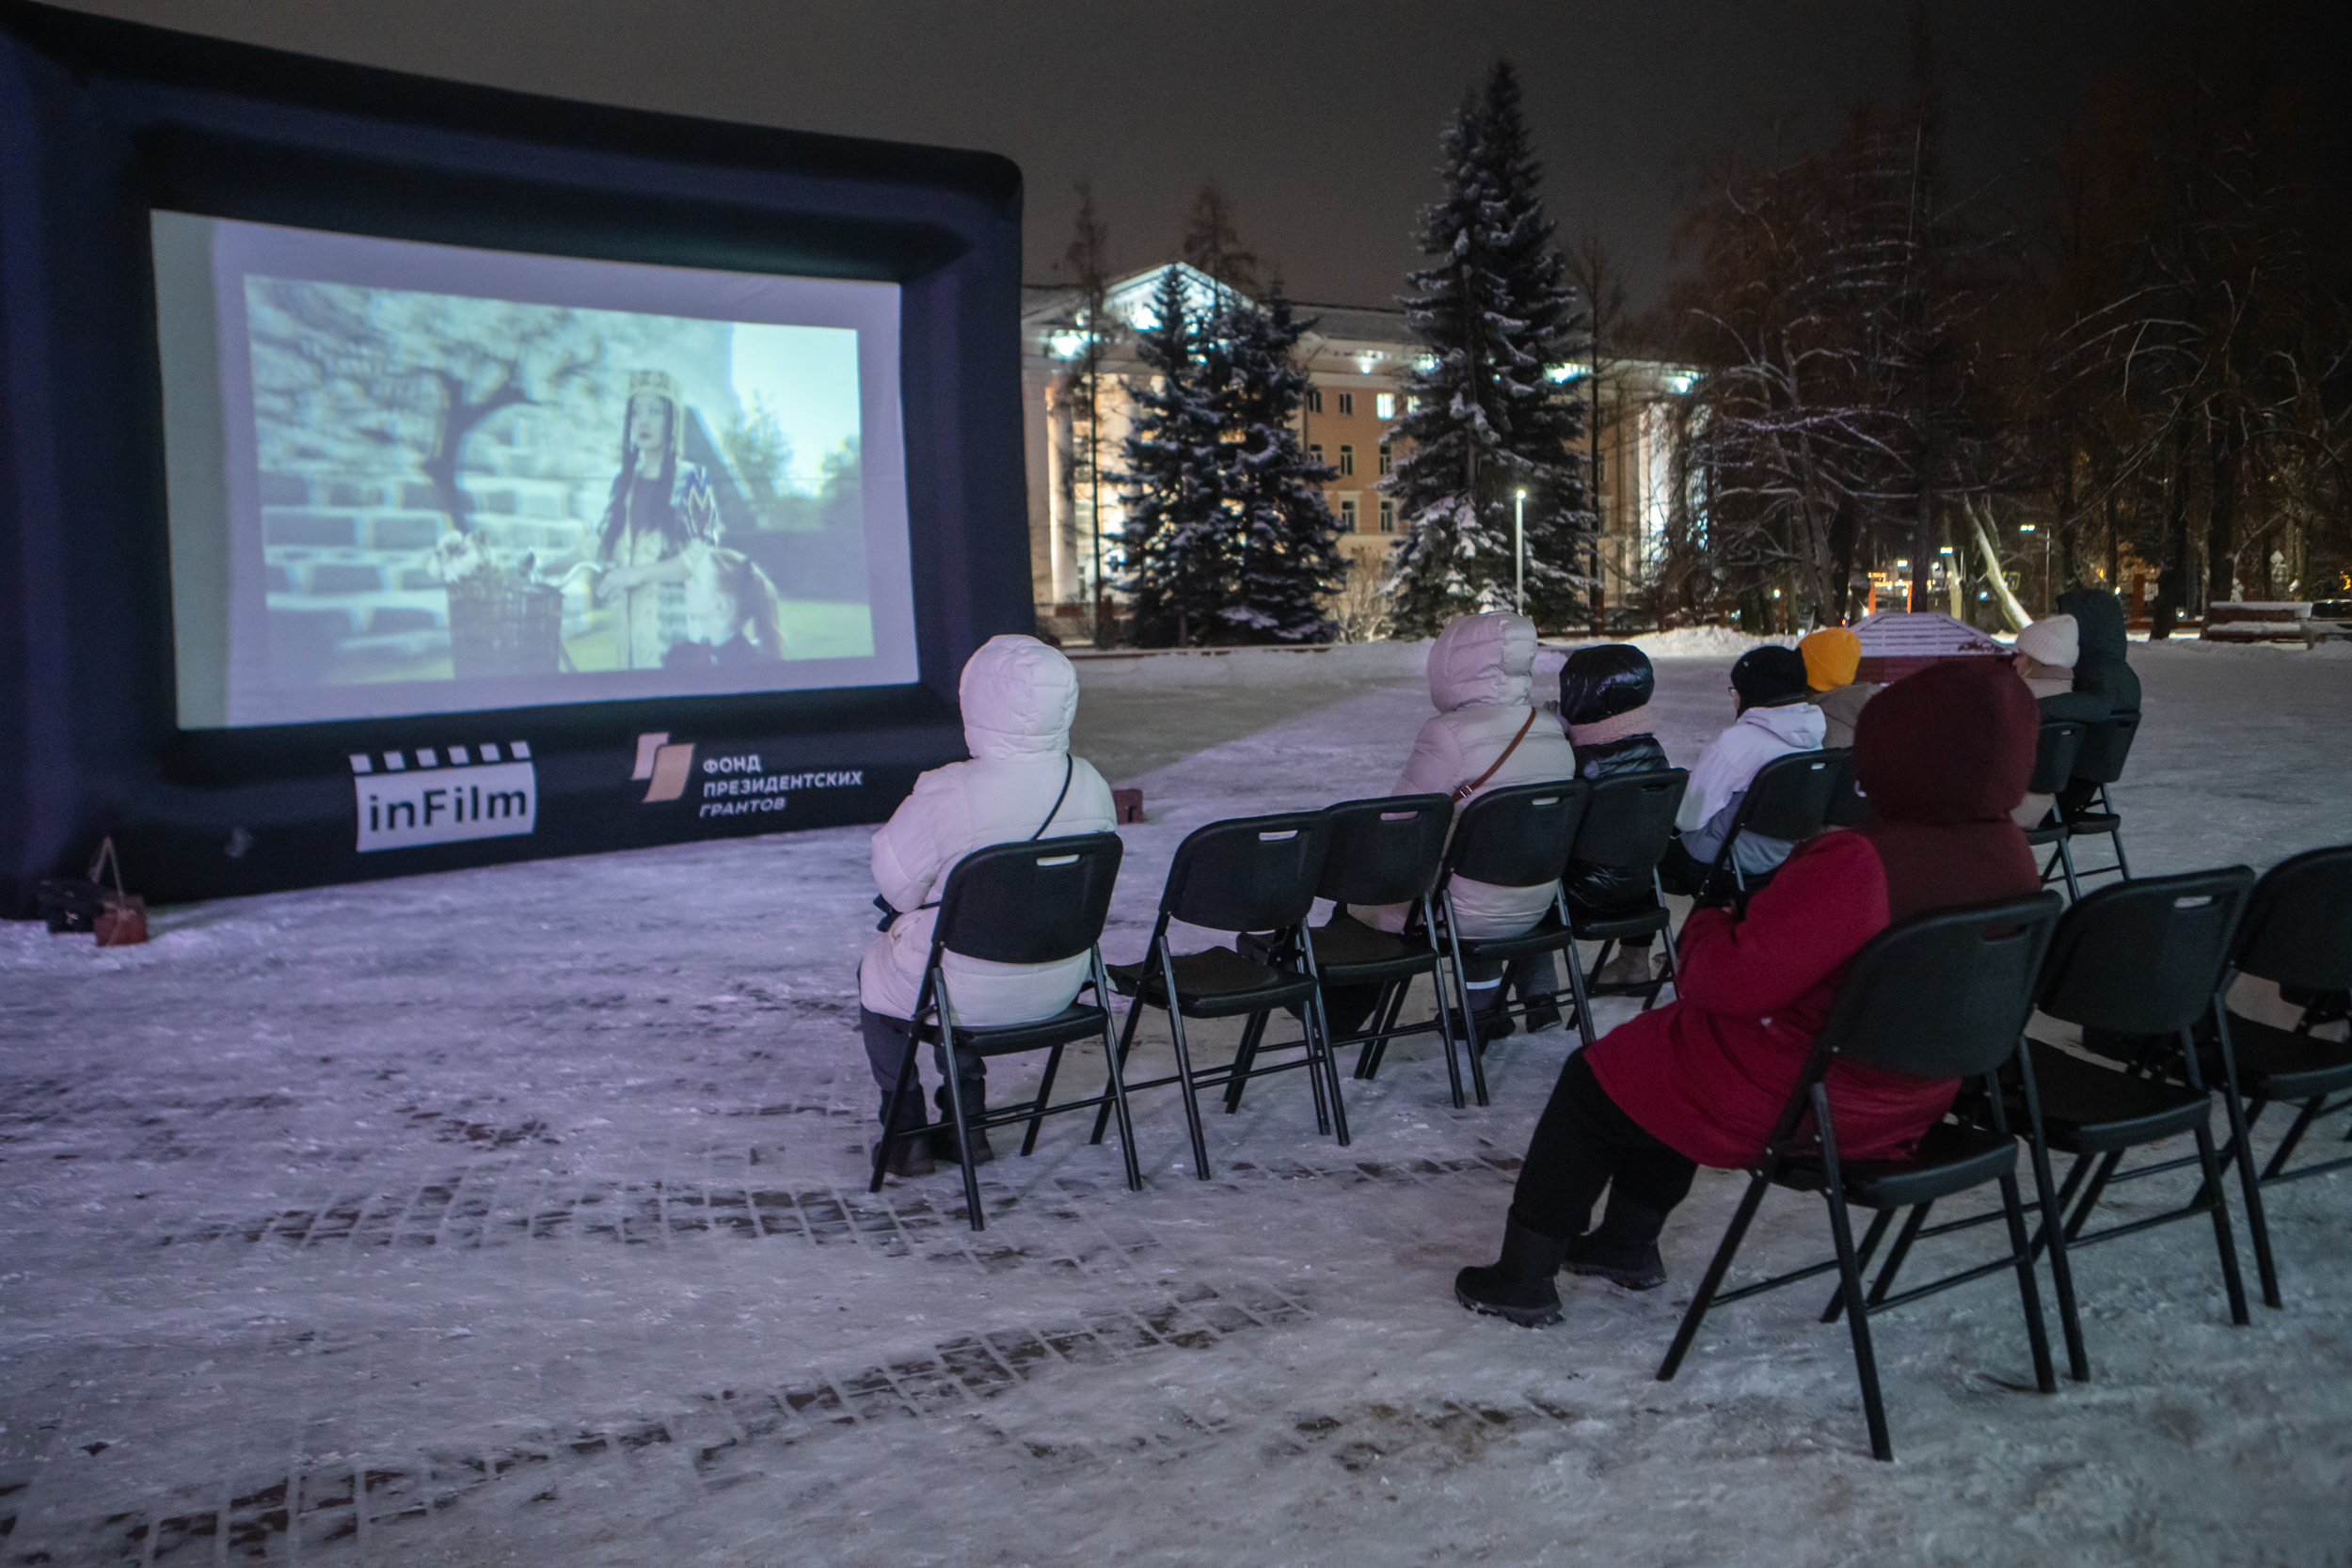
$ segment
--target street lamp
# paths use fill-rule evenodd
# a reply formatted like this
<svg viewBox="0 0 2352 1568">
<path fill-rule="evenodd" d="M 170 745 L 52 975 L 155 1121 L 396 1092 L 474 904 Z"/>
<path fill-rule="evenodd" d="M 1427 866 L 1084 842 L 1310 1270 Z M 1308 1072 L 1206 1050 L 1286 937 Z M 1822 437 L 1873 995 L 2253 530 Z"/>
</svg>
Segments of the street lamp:
<svg viewBox="0 0 2352 1568">
<path fill-rule="evenodd" d="M 2051 590 L 2052 586 L 2050 576 L 2050 546 L 2048 534 L 2042 537 L 2044 547 L 2044 577 L 2043 580 L 2045 613 L 2049 612 L 2054 605 Z M 2038 531 L 2037 525 L 2020 523 L 2017 530 L 2022 533 L 2034 533 Z"/>
<path fill-rule="evenodd" d="M 1514 537 L 1515 548 L 1515 604 L 1518 613 L 1525 614 L 1524 586 L 1524 504 L 1527 493 L 1523 487 L 1516 491 Z"/>
</svg>

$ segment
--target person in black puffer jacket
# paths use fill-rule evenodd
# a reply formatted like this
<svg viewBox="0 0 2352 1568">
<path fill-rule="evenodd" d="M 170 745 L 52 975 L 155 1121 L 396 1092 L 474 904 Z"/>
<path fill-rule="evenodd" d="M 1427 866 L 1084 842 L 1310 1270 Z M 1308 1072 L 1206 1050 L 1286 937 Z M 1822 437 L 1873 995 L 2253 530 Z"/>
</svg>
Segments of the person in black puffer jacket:
<svg viewBox="0 0 2352 1568">
<path fill-rule="evenodd" d="M 2056 611 L 2074 617 L 2078 632 L 2078 656 L 2073 671 L 2073 691 L 2104 697 L 2114 714 L 2138 714 L 2142 706 L 2140 681 L 2126 660 L 2127 621 L 2121 600 L 2109 590 L 2078 584 L 2057 595 Z M 2061 809 L 2070 816 L 2088 809 L 2098 786 L 2077 779 L 2061 790 L 2058 798 Z"/>
<path fill-rule="evenodd" d="M 1625 774 L 1661 770 L 1671 766 L 1650 729 L 1646 709 L 1655 687 L 1654 670 L 1644 652 L 1629 643 L 1589 646 L 1571 653 L 1560 673 L 1558 711 L 1574 749 L 1578 776 L 1593 783 Z M 1571 903 L 1592 911 L 1611 911 L 1645 903 L 1652 893 L 1648 877 L 1586 862 L 1571 862 L 1564 878 L 1564 891 Z M 1509 974 L 1510 990 L 1534 1003 L 1556 990 L 1557 975 L 1548 954 L 1517 960 Z M 1621 956 L 1603 971 L 1603 979 L 1621 971 L 1629 974 L 1635 960 Z M 1650 960 L 1645 947 L 1637 956 L 1641 982 L 1647 982 Z M 1541 1028 L 1548 1022 L 1540 1005 L 1531 1018 L 1531 1027 Z"/>
</svg>

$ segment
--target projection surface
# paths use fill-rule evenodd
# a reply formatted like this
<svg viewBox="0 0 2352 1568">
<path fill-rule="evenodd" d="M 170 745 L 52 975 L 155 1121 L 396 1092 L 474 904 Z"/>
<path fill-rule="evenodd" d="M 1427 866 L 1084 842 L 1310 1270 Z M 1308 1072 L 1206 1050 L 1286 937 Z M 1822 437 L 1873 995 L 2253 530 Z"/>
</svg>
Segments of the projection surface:
<svg viewBox="0 0 2352 1568">
<path fill-rule="evenodd" d="M 900 287 L 888 283 L 716 272 L 394 241 L 155 211 L 151 220 L 163 386 L 179 726 L 186 731 L 606 701 L 898 685 L 917 679 L 899 392 Z"/>
</svg>

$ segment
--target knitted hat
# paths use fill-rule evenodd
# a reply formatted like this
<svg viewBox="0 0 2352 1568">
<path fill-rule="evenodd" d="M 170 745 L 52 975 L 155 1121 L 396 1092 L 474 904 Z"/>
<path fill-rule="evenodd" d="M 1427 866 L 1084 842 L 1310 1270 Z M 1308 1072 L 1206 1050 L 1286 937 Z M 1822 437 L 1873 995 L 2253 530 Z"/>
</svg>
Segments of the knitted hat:
<svg viewBox="0 0 2352 1568">
<path fill-rule="evenodd" d="M 1855 725 L 1853 758 L 1858 782 L 1878 816 L 1885 821 L 1939 824 L 2001 819 L 2021 801 L 2035 761 L 2040 711 L 2026 687 L 1994 658 L 1963 658 L 1940 661 L 1890 685 L 1863 708 Z"/>
<path fill-rule="evenodd" d="M 2031 624 L 2018 633 L 2015 641 L 2016 650 L 2046 667 L 2071 670 L 2077 664 L 2080 647 L 2079 626 L 2073 614 L 2058 614 Z"/>
<path fill-rule="evenodd" d="M 1816 630 L 1799 641 L 1798 650 L 1804 662 L 1808 684 L 1812 690 L 1824 691 L 1853 684 L 1861 657 L 1859 636 L 1843 626 Z"/>
<path fill-rule="evenodd" d="M 1809 695 L 1805 660 L 1793 649 L 1770 644 L 1750 650 L 1735 662 L 1729 677 L 1743 708 L 1782 705 L 1804 702 Z"/>
</svg>

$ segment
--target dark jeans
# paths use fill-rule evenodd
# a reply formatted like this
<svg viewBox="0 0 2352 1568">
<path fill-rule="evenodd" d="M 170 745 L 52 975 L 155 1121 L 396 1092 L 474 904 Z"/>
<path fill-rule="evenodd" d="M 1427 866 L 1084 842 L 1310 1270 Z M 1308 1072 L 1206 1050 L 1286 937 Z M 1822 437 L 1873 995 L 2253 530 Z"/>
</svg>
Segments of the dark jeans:
<svg viewBox="0 0 2352 1568">
<path fill-rule="evenodd" d="M 873 1013 L 861 1006 L 858 1020 L 873 1076 L 882 1096 L 877 1117 L 887 1117 L 891 1095 L 911 1045 L 909 1020 Z M 985 1058 L 969 1055 L 961 1060 L 959 1086 L 967 1113 L 976 1113 L 985 1101 Z M 909 1093 L 899 1109 L 900 1126 L 919 1126 L 928 1122 L 918 1070 L 910 1075 Z M 944 1082 L 947 1069 L 945 1046 L 933 1043 L 934 1068 Z"/>
<path fill-rule="evenodd" d="M 1697 1166 L 1645 1130 L 1613 1102 L 1580 1051 L 1564 1067 L 1534 1135 L 1516 1187 L 1510 1216 L 1524 1228 L 1556 1240 L 1570 1241 L 1587 1233 L 1595 1202 L 1607 1188 L 1608 1201 L 1601 1226 L 1590 1238 L 1595 1254 L 1636 1256 L 1655 1244 L 1668 1212 L 1689 1195 Z"/>
</svg>

